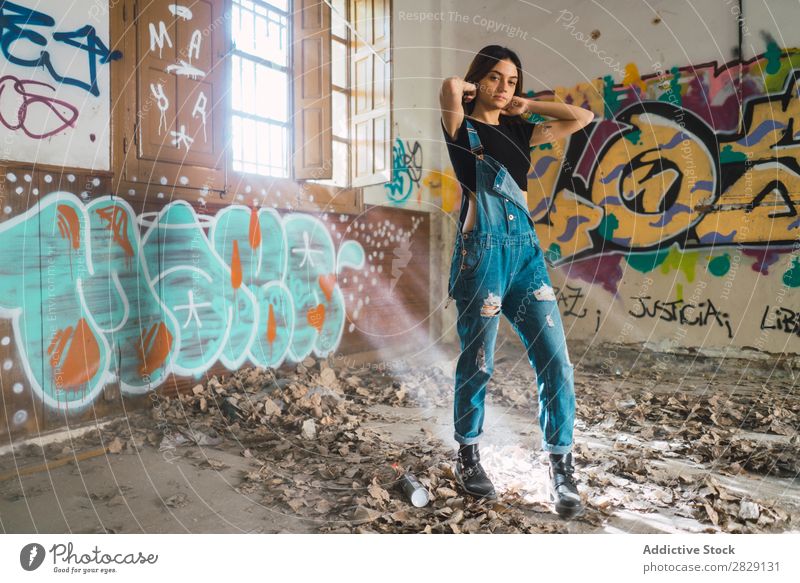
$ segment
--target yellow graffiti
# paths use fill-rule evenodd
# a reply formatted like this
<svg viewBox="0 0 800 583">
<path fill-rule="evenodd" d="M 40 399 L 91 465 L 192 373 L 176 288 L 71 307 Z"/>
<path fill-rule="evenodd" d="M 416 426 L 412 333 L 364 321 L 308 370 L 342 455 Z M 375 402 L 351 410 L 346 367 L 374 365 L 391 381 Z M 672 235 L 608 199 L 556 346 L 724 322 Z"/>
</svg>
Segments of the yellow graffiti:
<svg viewBox="0 0 800 583">
<path fill-rule="evenodd" d="M 716 166 L 702 142 L 685 129 L 680 128 L 658 116 L 632 115 L 631 124 L 641 131 L 635 144 L 627 139 L 616 139 L 599 162 L 590 190 L 593 202 L 616 217 L 618 224 L 609 239 L 632 248 L 647 247 L 674 236 L 684 231 L 701 217 L 695 206 L 708 201 L 709 189 L 702 186 L 715 184 L 717 179 Z M 668 150 L 662 150 L 664 144 L 676 144 Z M 637 162 L 628 173 L 625 168 L 633 162 Z"/>
<path fill-rule="evenodd" d="M 542 248 L 546 250 L 553 244 L 558 245 L 561 256 L 572 256 L 579 252 L 592 247 L 590 232 L 598 226 L 603 216 L 602 209 L 584 200 L 567 190 L 562 190 L 557 193 L 549 214 L 551 224 L 537 224 L 535 228 Z"/>
<path fill-rule="evenodd" d="M 747 242 L 769 242 L 777 239 L 794 238 L 800 233 L 800 217 L 796 214 L 795 205 L 796 193 L 800 191 L 800 175 L 780 162 L 764 162 L 750 168 L 729 188 L 722 194 L 717 202 L 712 208 L 713 212 L 706 214 L 696 227 L 700 240 L 710 240 L 716 233 L 723 240 L 730 243 Z"/>
<path fill-rule="evenodd" d="M 430 189 L 432 198 L 437 195 L 441 196 L 442 202 L 442 208 L 444 212 L 448 213 L 456 208 L 456 204 L 460 201 L 461 187 L 451 167 L 443 171 L 432 170 L 422 179 L 422 183 Z"/>
<path fill-rule="evenodd" d="M 643 96 L 646 93 L 647 87 L 647 82 L 642 81 L 637 67 L 634 63 L 628 63 L 625 67 L 625 74 L 621 84 L 624 86 L 637 86 Z"/>
<path fill-rule="evenodd" d="M 667 256 L 660 267 L 662 273 L 667 274 L 674 269 L 683 272 L 688 282 L 694 281 L 696 267 L 699 256 L 699 252 L 695 251 L 690 251 L 686 252 L 679 250 L 676 246 L 672 246 L 669 250 Z M 682 291 L 679 290 L 679 298 L 682 297 Z"/>
</svg>

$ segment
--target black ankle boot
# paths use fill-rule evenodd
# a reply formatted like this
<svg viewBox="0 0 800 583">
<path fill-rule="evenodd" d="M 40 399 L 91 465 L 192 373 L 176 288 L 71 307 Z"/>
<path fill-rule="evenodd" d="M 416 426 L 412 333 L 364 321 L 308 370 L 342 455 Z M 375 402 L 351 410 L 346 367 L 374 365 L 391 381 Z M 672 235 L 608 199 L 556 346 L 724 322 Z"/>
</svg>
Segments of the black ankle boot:
<svg viewBox="0 0 800 583">
<path fill-rule="evenodd" d="M 458 457 L 455 470 L 455 476 L 457 484 L 467 493 L 480 498 L 495 499 L 496 495 L 493 485 L 479 462 L 479 456 L 477 443 L 472 445 L 463 445 L 459 448 Z"/>
<path fill-rule="evenodd" d="M 555 454 L 549 453 L 550 499 L 555 502 L 556 511 L 560 517 L 566 519 L 576 517 L 583 513 L 584 509 L 573 475 L 574 469 L 572 465 L 572 454 Z"/>
</svg>

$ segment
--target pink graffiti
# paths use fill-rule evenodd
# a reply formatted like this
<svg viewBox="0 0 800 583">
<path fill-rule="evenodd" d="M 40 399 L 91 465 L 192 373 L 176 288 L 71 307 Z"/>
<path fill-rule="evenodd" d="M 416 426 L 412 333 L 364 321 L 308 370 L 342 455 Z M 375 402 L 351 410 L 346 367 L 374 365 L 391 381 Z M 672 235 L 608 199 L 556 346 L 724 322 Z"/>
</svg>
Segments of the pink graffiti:
<svg viewBox="0 0 800 583">
<path fill-rule="evenodd" d="M 73 127 L 78 117 L 78 109 L 69 103 L 51 96 L 44 95 L 34 92 L 33 86 L 43 86 L 55 92 L 55 87 L 42 82 L 31 80 L 21 80 L 11 75 L 0 77 L 0 104 L 2 104 L 7 90 L 16 91 L 16 95 L 5 96 L 6 104 L 16 97 L 21 100 L 16 114 L 17 118 L 16 123 L 10 122 L 5 116 L 4 108 L 0 106 L 0 123 L 11 130 L 21 129 L 28 137 L 36 139 L 43 139 L 54 135 L 69 127 Z M 26 124 L 29 106 L 30 107 L 39 104 L 44 106 L 61 121 L 61 125 L 52 130 L 39 132 L 31 130 Z M 47 112 L 40 113 L 47 116 Z"/>
</svg>

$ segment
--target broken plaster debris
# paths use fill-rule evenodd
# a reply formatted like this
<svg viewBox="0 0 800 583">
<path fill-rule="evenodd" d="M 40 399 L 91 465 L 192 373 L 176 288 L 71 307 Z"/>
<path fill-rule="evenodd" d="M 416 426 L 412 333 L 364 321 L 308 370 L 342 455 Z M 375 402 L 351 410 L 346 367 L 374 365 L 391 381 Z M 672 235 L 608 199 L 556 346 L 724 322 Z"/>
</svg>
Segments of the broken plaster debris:
<svg viewBox="0 0 800 583">
<path fill-rule="evenodd" d="M 384 409 L 452 407 L 452 369 L 406 365 L 389 371 L 341 367 L 334 370 L 325 362 L 307 358 L 295 368 L 241 370 L 195 387 L 188 395 L 161 396 L 161 408 L 136 412 L 99 429 L 98 436 L 117 455 L 135 454 L 141 447 L 165 448 L 176 458 L 210 472 L 223 471 L 226 465 L 215 460 L 214 451 L 238 453 L 251 467 L 234 487 L 237 493 L 258 498 L 260 503 L 304 519 L 318 532 L 567 532 L 576 522 L 586 529 L 600 529 L 617 515 L 666 516 L 670 525 L 689 520 L 695 532 L 783 532 L 797 528 L 799 512 L 790 488 L 800 469 L 798 426 L 800 419 L 800 401 L 790 380 L 782 381 L 771 371 L 766 383 L 738 384 L 734 392 L 716 365 L 694 374 L 698 383 L 687 381 L 687 370 L 681 366 L 659 372 L 637 353 L 637 365 L 620 376 L 585 361 L 575 373 L 578 391 L 575 454 L 576 476 L 588 507 L 586 515 L 570 524 L 555 518 L 545 496 L 546 466 L 529 436 L 521 436 L 518 444 L 482 447 L 482 459 L 501 496 L 495 502 L 478 502 L 460 495 L 452 476 L 455 447 L 436 438 L 421 421 L 419 436 L 399 440 L 367 423 L 387 424 Z M 488 399 L 532 418 L 536 413 L 535 383 L 515 359 L 502 354 L 494 360 L 498 368 L 487 389 Z M 405 471 L 413 472 L 432 497 L 425 508 L 414 508 L 404 496 L 398 482 Z M 65 444 L 49 444 L 37 452 L 50 455 L 89 448 L 90 435 Z M 16 479 L 0 484 L 1 500 L 25 500 Z M 14 459 L 0 459 L 0 471 L 36 456 L 37 446 L 29 446 Z M 164 502 L 170 507 L 189 502 L 179 495 Z"/>
</svg>

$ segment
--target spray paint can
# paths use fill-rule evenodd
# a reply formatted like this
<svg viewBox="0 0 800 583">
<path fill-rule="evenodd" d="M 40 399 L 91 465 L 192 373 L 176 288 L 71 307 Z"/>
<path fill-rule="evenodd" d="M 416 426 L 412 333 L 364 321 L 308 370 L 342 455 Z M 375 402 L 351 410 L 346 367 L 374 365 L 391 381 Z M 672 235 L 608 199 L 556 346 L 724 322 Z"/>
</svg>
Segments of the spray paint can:
<svg viewBox="0 0 800 583">
<path fill-rule="evenodd" d="M 414 475 L 406 471 L 400 479 L 400 484 L 403 491 L 406 496 L 415 507 L 423 507 L 427 505 L 430 499 L 429 491 L 420 483 Z"/>
</svg>

